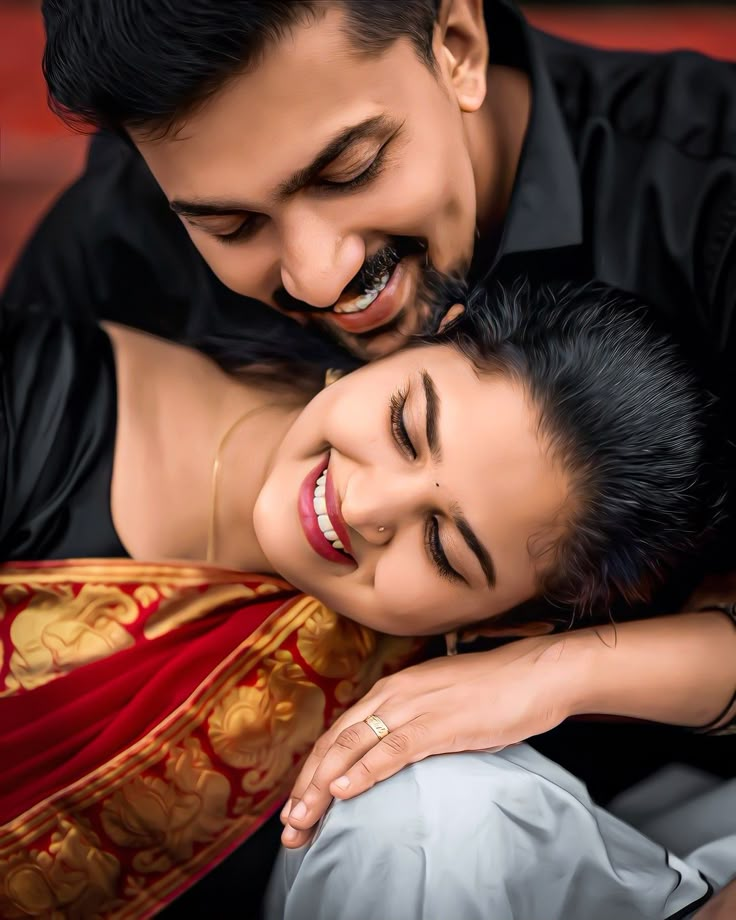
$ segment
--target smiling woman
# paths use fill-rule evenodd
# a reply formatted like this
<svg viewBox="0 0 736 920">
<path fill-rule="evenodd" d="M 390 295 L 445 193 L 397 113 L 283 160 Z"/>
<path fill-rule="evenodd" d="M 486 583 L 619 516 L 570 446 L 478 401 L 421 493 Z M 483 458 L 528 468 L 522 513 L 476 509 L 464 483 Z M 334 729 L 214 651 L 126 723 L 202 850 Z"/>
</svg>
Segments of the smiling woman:
<svg viewBox="0 0 736 920">
<path fill-rule="evenodd" d="M 294 583 L 364 623 L 390 632 L 406 634 L 436 632 L 506 611 L 541 593 L 581 609 L 608 610 L 615 599 L 642 599 L 681 553 L 697 542 L 706 480 L 702 414 L 689 376 L 680 369 L 671 347 L 646 327 L 640 308 L 597 287 L 535 290 L 523 283 L 510 291 L 495 291 L 491 310 L 480 295 L 444 333 L 342 379 L 309 403 L 283 438 L 255 507 L 255 530 L 260 545 L 273 567 Z"/>
<path fill-rule="evenodd" d="M 372 630 L 402 635 L 437 632 L 498 614 L 545 593 L 583 609 L 641 595 L 699 541 L 701 508 L 710 510 L 704 412 L 671 347 L 647 327 L 640 307 L 599 287 L 534 289 L 521 283 L 470 297 L 466 309 L 437 336 L 343 378 L 310 399 L 311 376 L 277 382 L 254 367 L 230 374 L 201 353 L 119 327 L 97 328 L 7 311 L 2 316 L 3 449 L 6 463 L 0 498 L 1 558 L 23 561 L 0 572 L 2 594 L 0 736 L 23 753 L 0 807 L 1 830 L 14 862 L 0 861 L 0 873 L 35 871 L 37 854 L 70 834 L 67 817 L 100 828 L 100 837 L 84 833 L 79 858 L 85 866 L 105 853 L 104 891 L 87 884 L 82 895 L 102 904 L 127 897 L 139 916 L 169 898 L 249 834 L 284 800 L 295 766 L 342 708 L 356 702 L 383 671 L 401 667 L 414 645 L 384 643 Z M 150 790 L 170 805 L 203 793 L 207 807 L 186 826 L 147 836 L 129 830 L 153 820 Z M 26 910 L 34 891 L 7 883 L 12 910 Z M 70 907 L 50 874 L 44 897 L 60 911 Z M 55 828 L 50 839 L 19 835 L 18 828 Z M 144 887 L 129 881 L 140 863 L 151 869 Z M 105 800 L 81 794 L 100 782 L 110 795 Z M 111 763 L 127 765 L 113 785 L 106 785 Z M 177 746 L 161 743 L 161 733 L 177 730 Z M 355 620 L 351 624 L 299 589 Z M 165 560 L 150 567 L 131 560 Z"/>
</svg>

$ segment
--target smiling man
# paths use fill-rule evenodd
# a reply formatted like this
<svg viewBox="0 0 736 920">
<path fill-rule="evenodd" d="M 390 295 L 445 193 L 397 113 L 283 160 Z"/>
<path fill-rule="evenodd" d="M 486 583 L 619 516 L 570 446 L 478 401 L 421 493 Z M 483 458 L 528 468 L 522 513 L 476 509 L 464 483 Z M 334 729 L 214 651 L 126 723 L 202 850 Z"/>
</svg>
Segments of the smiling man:
<svg viewBox="0 0 736 920">
<path fill-rule="evenodd" d="M 52 101 L 63 115 L 107 130 L 94 141 L 87 172 L 56 206 L 22 259 L 5 293 L 11 303 L 46 302 L 69 313 L 85 310 L 193 341 L 212 332 L 276 337 L 285 349 L 319 357 L 332 349 L 320 338 L 298 331 L 264 304 L 325 332 L 364 360 L 394 350 L 408 335 L 437 321 L 427 282 L 433 270 L 480 279 L 523 272 L 543 277 L 597 278 L 653 302 L 712 368 L 733 354 L 728 332 L 736 294 L 736 141 L 728 126 L 736 121 L 736 82 L 733 66 L 690 54 L 654 55 L 603 52 L 566 43 L 529 29 L 510 0 L 319 0 L 230 0 L 226 3 L 147 4 L 137 0 L 46 0 L 44 10 L 48 39 L 44 65 Z"/>
<path fill-rule="evenodd" d="M 529 28 L 511 0 L 175 0 L 43 0 L 48 42 L 44 63 L 51 99 L 63 116 L 99 127 L 86 172 L 55 206 L 24 253 L 2 297 L 7 304 L 103 317 L 196 343 L 215 335 L 271 342 L 275 351 L 332 365 L 348 351 L 365 360 L 396 350 L 414 332 L 436 325 L 439 311 L 432 294 L 434 273 L 465 276 L 473 283 L 525 273 L 540 279 L 599 279 L 653 304 L 711 375 L 712 386 L 729 395 L 736 344 L 731 333 L 736 292 L 736 81 L 734 66 L 691 54 L 655 55 L 606 52 L 566 43 Z M 244 872 L 236 870 L 200 887 L 199 911 L 211 910 L 213 890 L 226 902 L 246 902 Z M 259 887 L 252 848 L 239 864 Z"/>
</svg>

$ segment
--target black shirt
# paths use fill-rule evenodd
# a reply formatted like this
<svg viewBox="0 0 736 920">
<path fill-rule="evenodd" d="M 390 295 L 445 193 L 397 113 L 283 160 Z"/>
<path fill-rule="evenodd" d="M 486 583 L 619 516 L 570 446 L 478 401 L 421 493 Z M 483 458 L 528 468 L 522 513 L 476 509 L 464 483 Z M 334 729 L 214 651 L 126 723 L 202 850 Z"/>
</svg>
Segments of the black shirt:
<svg viewBox="0 0 736 920">
<path fill-rule="evenodd" d="M 528 27 L 511 0 L 485 0 L 492 61 L 526 69 L 533 85 L 531 118 L 509 210 L 498 250 L 479 242 L 473 272 L 475 280 L 525 273 L 544 278 L 596 279 L 632 292 L 653 305 L 681 340 L 713 375 L 720 390 L 728 389 L 736 339 L 731 327 L 736 301 L 736 66 L 689 52 L 658 54 L 602 51 L 562 41 Z M 332 359 L 331 349 L 271 310 L 226 290 L 202 260 L 138 154 L 120 139 L 98 136 L 92 144 L 87 171 L 52 211 L 25 252 L 5 291 L 5 301 L 22 307 L 41 302 L 71 317 L 89 313 L 195 343 L 213 332 L 283 341 L 301 357 Z"/>
</svg>

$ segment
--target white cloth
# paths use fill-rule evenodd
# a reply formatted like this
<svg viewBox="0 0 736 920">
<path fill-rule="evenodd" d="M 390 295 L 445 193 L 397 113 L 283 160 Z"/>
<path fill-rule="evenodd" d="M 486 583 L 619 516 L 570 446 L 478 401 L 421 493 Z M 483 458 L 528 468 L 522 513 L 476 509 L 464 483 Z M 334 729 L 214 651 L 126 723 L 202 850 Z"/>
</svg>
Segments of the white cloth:
<svg viewBox="0 0 736 920">
<path fill-rule="evenodd" d="M 355 799 L 332 804 L 310 846 L 280 853 L 267 895 L 266 920 L 671 920 L 689 917 L 708 897 L 712 888 L 700 872 L 720 886 L 736 873 L 736 809 L 732 807 L 736 784 L 731 787 L 727 804 L 719 809 L 716 785 L 698 786 L 699 794 L 709 794 L 722 819 L 713 837 L 692 812 L 688 816 L 691 839 L 679 829 L 678 855 L 592 802 L 584 786 L 575 777 L 525 744 L 498 753 L 476 752 L 433 757 L 409 767 Z M 666 813 L 673 811 L 671 796 L 647 811 L 650 795 L 642 788 L 617 802 L 618 810 L 632 821 L 637 814 L 667 830 Z"/>
</svg>

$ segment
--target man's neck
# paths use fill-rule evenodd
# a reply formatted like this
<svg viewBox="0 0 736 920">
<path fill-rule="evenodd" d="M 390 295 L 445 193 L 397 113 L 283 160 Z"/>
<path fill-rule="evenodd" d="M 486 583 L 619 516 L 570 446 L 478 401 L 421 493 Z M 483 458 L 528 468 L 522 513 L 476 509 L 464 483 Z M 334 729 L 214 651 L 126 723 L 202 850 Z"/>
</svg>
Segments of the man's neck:
<svg viewBox="0 0 736 920">
<path fill-rule="evenodd" d="M 476 183 L 477 217 L 478 229 L 486 244 L 498 244 L 510 203 L 519 166 L 531 110 L 531 83 L 527 73 L 507 66 L 491 65 L 488 72 L 488 87 L 484 103 L 478 112 L 467 118 L 466 124 Z"/>
</svg>

